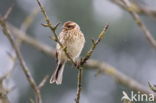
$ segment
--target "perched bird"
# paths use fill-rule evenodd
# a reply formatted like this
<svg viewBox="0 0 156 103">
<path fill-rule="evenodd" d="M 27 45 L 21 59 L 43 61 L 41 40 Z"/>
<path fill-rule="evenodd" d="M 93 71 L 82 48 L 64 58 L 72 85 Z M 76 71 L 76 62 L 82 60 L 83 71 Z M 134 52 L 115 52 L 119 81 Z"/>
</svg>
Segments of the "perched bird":
<svg viewBox="0 0 156 103">
<path fill-rule="evenodd" d="M 78 24 L 72 21 L 68 21 L 64 23 L 63 28 L 61 32 L 58 37 L 58 38 L 62 45 L 63 44 L 67 49 L 67 51 L 70 57 L 75 61 L 76 61 L 76 60 L 79 56 L 84 46 L 85 42 L 84 34 L 81 32 L 80 27 Z M 56 83 L 58 85 L 62 83 L 63 74 L 65 63 L 69 60 L 64 51 L 58 43 L 57 42 L 56 49 L 57 65 L 57 66 L 54 72 L 51 77 L 50 81 L 51 85 L 52 83 Z"/>
</svg>

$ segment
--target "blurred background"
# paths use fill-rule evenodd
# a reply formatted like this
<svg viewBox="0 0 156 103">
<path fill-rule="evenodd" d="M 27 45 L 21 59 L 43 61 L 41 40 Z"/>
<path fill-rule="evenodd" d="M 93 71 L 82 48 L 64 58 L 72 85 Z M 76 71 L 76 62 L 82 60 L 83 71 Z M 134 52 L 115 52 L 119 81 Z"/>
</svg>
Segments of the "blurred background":
<svg viewBox="0 0 156 103">
<path fill-rule="evenodd" d="M 85 55 L 86 51 L 87 51 L 91 44 L 91 39 L 96 38 L 98 33 L 100 33 L 106 23 L 110 25 L 110 27 L 105 38 L 98 46 L 91 58 L 103 61 L 115 67 L 122 72 L 146 86 L 148 81 L 152 83 L 156 83 L 156 50 L 149 43 L 140 29 L 136 24 L 132 18 L 130 14 L 120 8 L 115 4 L 108 0 L 40 0 L 46 8 L 48 15 L 54 24 L 60 22 L 62 23 L 69 20 L 77 22 L 80 26 L 86 38 L 86 42 L 85 47 L 81 56 Z M 106 75 L 101 75 L 95 76 L 97 71 L 89 70 L 85 70 L 84 73 L 83 84 L 83 88 L 81 98 L 82 103 L 121 103 L 122 91 L 127 91 L 130 89 L 114 81 L 110 76 Z M 54 84 L 52 86 L 47 82 L 42 91 L 43 99 L 44 103 L 73 103 L 76 93 L 77 73 L 75 69 L 68 63 L 65 68 L 63 84 L 58 86 Z M 37 83 L 39 83 L 45 75 L 50 75 L 54 71 L 56 64 L 55 59 L 48 56 L 40 52 L 27 44 L 22 44 L 21 48 L 22 54 L 27 64 Z M 5 82 L 7 88 L 14 86 L 16 88 L 11 92 L 9 94 L 9 100 L 13 103 L 28 103 L 30 98 L 33 98 L 33 92 L 18 64 L 15 69 L 10 76 Z M 35 0 L 0 0 L 0 15 L 4 15 L 8 8 L 14 3 L 14 7 L 8 19 L 8 22 L 19 28 L 27 16 L 31 14 L 34 9 L 39 8 Z M 39 12 L 26 32 L 32 37 L 50 46 L 55 47 L 55 42 L 50 40 L 49 37 L 51 33 L 48 28 L 43 27 L 39 24 L 44 23 L 43 15 Z M 13 64 L 8 55 L 7 56 L 7 52 L 14 54 L 9 42 L 6 37 L 2 33 L 0 30 L 0 77 L 9 70 Z M 144 16 L 140 16 L 149 29 L 156 39 L 156 20 L 150 17 Z M 138 4 L 142 5 L 151 9 L 156 10 L 156 1 L 152 0 L 136 0 Z M 57 31 L 58 34 L 61 31 L 61 25 Z"/>
</svg>

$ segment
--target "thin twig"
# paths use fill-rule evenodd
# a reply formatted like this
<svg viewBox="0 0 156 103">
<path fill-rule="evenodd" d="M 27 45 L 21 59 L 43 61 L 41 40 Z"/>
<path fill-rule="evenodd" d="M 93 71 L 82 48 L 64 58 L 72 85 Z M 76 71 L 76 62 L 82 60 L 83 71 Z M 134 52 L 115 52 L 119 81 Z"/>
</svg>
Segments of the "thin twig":
<svg viewBox="0 0 156 103">
<path fill-rule="evenodd" d="M 155 20 L 156 18 L 156 10 L 153 10 L 144 6 L 140 5 L 139 5 L 136 3 L 135 2 L 131 2 L 131 5 L 129 9 L 130 9 L 138 14 L 150 16 L 154 18 Z M 123 4 L 125 3 L 123 3 L 119 0 L 109 0 L 112 2 L 120 6 L 122 9 L 127 10 L 127 7 Z"/>
<path fill-rule="evenodd" d="M 42 101 L 40 91 L 37 86 L 30 72 L 29 71 L 28 67 L 26 66 L 25 61 L 24 61 L 20 51 L 12 35 L 11 35 L 9 30 L 8 29 L 4 19 L 1 19 L 0 22 L 0 24 L 2 28 L 3 32 L 6 36 L 10 42 L 15 51 L 17 57 L 24 73 L 31 86 L 34 91 L 35 95 L 36 103 L 42 103 Z"/>
<path fill-rule="evenodd" d="M 86 62 L 91 56 L 96 47 L 99 43 L 104 37 L 106 32 L 108 29 L 109 25 L 106 25 L 103 30 L 99 35 L 97 40 L 95 41 L 96 40 L 92 40 L 92 45 L 90 49 L 88 51 L 84 58 L 82 58 L 80 62 L 80 66 L 84 64 L 85 62 L 86 64 Z"/>
<path fill-rule="evenodd" d="M 3 103 L 10 103 L 9 99 L 8 98 L 8 94 L 7 90 L 4 86 L 3 84 L 5 79 L 6 78 L 1 78 L 0 76 L 0 102 Z M 3 77 L 6 77 L 6 75 L 3 75 Z"/>
<path fill-rule="evenodd" d="M 148 84 L 151 90 L 156 93 L 156 85 L 152 85 L 149 81 Z"/>
<path fill-rule="evenodd" d="M 45 84 L 49 78 L 49 76 L 47 74 L 43 79 L 38 86 L 39 89 L 41 89 Z"/>
<path fill-rule="evenodd" d="M 15 68 L 15 63 L 14 62 L 16 61 L 12 55 L 10 54 L 8 54 L 8 55 L 13 62 L 13 64 L 12 64 L 10 69 L 8 70 L 10 71 L 8 71 L 0 77 L 0 99 L 1 103 L 10 103 L 9 99 L 8 98 L 8 93 L 9 93 L 16 88 L 12 87 L 10 88 L 4 87 L 4 82 L 11 74 Z"/>
<path fill-rule="evenodd" d="M 3 81 L 5 79 L 13 72 L 15 65 L 13 64 L 10 70 L 2 76 L 0 77 L 0 81 Z"/>
<path fill-rule="evenodd" d="M 78 73 L 77 82 L 77 94 L 75 100 L 76 103 L 79 103 L 80 101 L 80 96 L 82 85 L 81 87 L 82 83 L 81 85 L 82 81 L 83 71 L 83 66 L 86 62 L 92 55 L 96 47 L 99 43 L 104 37 L 105 34 L 108 29 L 109 25 L 106 25 L 103 30 L 98 36 L 98 38 L 95 42 L 95 40 L 92 40 L 92 46 L 91 47 L 86 54 L 81 60 L 80 58 L 80 62 L 77 67 L 79 69 Z"/>
<path fill-rule="evenodd" d="M 137 25 L 141 28 L 144 33 L 145 36 L 151 45 L 155 48 L 156 48 L 156 41 L 148 29 L 142 21 L 140 17 L 136 12 L 136 10 L 135 12 L 132 8 L 131 10 L 132 5 L 131 7 L 132 3 L 128 0 L 120 0 L 124 5 L 125 8 L 132 16 Z M 120 4 L 119 6 L 121 6 Z"/>
<path fill-rule="evenodd" d="M 56 30 L 58 26 L 60 23 L 56 24 L 56 26 L 53 26 L 51 22 L 50 21 L 50 20 L 47 15 L 45 9 L 42 4 L 41 4 L 39 0 L 36 0 L 39 6 L 44 17 L 47 24 L 41 24 L 44 26 L 49 28 L 53 34 L 54 35 L 54 39 L 53 36 L 51 38 L 60 45 L 60 46 L 64 51 L 68 59 L 76 66 L 76 63 L 74 61 L 70 56 L 68 52 L 66 47 L 64 47 L 64 45 L 60 42 L 58 37 L 56 33 Z"/>
<path fill-rule="evenodd" d="M 26 17 L 21 25 L 21 30 L 24 32 L 28 31 L 27 30 L 30 26 L 39 12 L 39 9 L 38 8 L 34 8 L 30 14 L 31 15 L 29 15 Z"/>
<path fill-rule="evenodd" d="M 12 4 L 8 9 L 5 14 L 3 18 L 4 20 L 8 20 L 7 19 L 11 12 L 13 8 L 14 4 Z"/>
<path fill-rule="evenodd" d="M 50 49 L 49 46 L 45 45 L 47 44 L 39 43 L 40 42 L 35 39 L 27 35 L 30 35 L 28 34 L 27 34 L 21 30 L 12 25 L 8 23 L 7 22 L 8 28 L 14 35 L 17 39 L 18 41 L 18 39 L 24 42 L 30 44 L 28 45 L 32 45 L 36 48 L 38 48 L 38 50 L 44 53 L 46 52 L 46 54 L 56 54 L 56 51 L 51 51 L 51 47 Z M 25 42 L 28 41 L 30 42 Z"/>
<path fill-rule="evenodd" d="M 153 93 L 152 91 L 145 86 L 141 84 L 135 80 L 130 77 L 129 77 L 125 74 L 119 71 L 120 70 L 106 63 L 95 60 L 91 59 L 93 60 L 90 59 L 86 64 L 86 66 L 89 66 L 89 68 L 94 68 L 92 69 L 98 70 L 103 74 L 111 76 L 115 81 L 137 92 L 138 92 L 138 91 L 144 94 L 149 94 Z M 156 95 L 154 95 L 155 101 L 156 99 Z"/>
<path fill-rule="evenodd" d="M 79 69 L 77 79 L 77 89 L 75 101 L 76 103 L 80 103 L 80 97 L 82 86 L 82 79 L 83 73 L 83 69 Z"/>
<path fill-rule="evenodd" d="M 8 93 L 12 92 L 11 91 L 15 89 L 15 87 L 7 88 L 5 88 L 3 84 L 5 79 L 7 79 L 11 74 L 15 68 L 15 63 L 13 63 L 10 69 L 9 68 L 9 72 L 8 70 L 4 75 L 0 77 L 0 101 L 3 103 L 10 103 L 10 102 L 8 98 Z M 13 56 L 12 58 L 11 55 L 9 55 L 10 59 L 14 62 L 16 61 Z"/>
<path fill-rule="evenodd" d="M 21 30 L 24 32 L 26 32 L 26 31 L 31 24 L 36 15 L 38 14 L 39 10 L 40 9 L 35 8 L 31 14 L 27 16 L 25 20 L 24 21 L 21 26 Z M 40 92 L 39 88 L 40 89 L 43 87 L 47 80 L 47 77 L 49 76 L 47 76 L 44 78 L 43 79 L 39 85 L 37 85 L 39 86 L 35 88 L 38 88 L 38 92 L 39 90 Z M 6 20 L 10 13 L 12 9 L 12 7 L 10 7 L 5 15 L 5 18 L 4 19 Z M 20 49 L 20 47 L 22 43 L 22 39 L 18 39 L 17 41 L 17 45 Z M 16 55 L 13 59 L 14 59 L 14 67 L 16 62 L 17 57 Z M 22 35 L 26 35 L 26 33 L 21 33 Z M 38 103 L 40 102 L 37 102 L 37 98 L 36 101 L 36 103 Z M 9 53 L 7 54 L 10 56 L 11 56 Z"/>
</svg>

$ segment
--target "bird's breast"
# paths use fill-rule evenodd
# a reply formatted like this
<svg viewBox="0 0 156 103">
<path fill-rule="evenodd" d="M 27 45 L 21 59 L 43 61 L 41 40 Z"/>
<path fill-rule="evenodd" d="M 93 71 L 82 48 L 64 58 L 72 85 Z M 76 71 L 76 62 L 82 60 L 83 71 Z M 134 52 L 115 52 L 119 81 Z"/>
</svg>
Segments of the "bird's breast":
<svg viewBox="0 0 156 103">
<path fill-rule="evenodd" d="M 66 47 L 67 47 L 67 51 L 72 58 L 74 59 L 78 57 L 79 57 L 80 54 L 83 48 L 85 41 L 83 34 L 81 32 L 77 33 L 72 33 L 74 32 L 70 33 L 68 32 L 67 34 L 61 35 L 63 36 L 60 40 L 62 44 Z M 62 57 L 66 57 L 64 53 L 65 52 L 61 50 L 60 52 L 60 56 Z"/>
</svg>

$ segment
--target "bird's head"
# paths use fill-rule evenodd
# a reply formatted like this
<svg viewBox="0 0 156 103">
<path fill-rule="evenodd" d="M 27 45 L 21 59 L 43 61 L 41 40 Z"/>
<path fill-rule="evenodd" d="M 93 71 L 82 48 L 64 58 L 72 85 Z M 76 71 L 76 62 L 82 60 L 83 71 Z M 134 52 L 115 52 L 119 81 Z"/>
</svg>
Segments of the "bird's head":
<svg viewBox="0 0 156 103">
<path fill-rule="evenodd" d="M 65 30 L 79 30 L 80 28 L 78 24 L 72 21 L 68 21 L 64 23 L 63 28 Z"/>
</svg>

